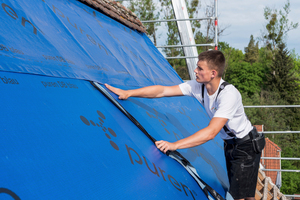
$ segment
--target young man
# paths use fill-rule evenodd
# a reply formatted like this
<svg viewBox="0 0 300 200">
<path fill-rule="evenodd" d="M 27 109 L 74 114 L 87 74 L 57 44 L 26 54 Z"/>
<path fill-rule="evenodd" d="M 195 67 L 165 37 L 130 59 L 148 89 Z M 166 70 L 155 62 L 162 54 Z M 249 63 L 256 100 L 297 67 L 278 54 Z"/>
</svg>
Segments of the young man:
<svg viewBox="0 0 300 200">
<path fill-rule="evenodd" d="M 195 97 L 204 107 L 211 119 L 209 125 L 190 136 L 172 143 L 165 141 L 156 141 L 156 147 L 165 153 L 169 150 L 172 151 L 179 149 L 190 148 L 204 143 L 214 138 L 219 133 L 224 142 L 227 169 L 230 185 L 230 193 L 236 199 L 254 200 L 260 158 L 261 154 L 254 151 L 251 139 L 252 134 L 257 134 L 256 129 L 253 128 L 244 111 L 241 95 L 237 89 L 232 85 L 228 85 L 218 94 L 219 89 L 224 80 L 221 78 L 223 74 L 225 66 L 225 58 L 222 52 L 215 50 L 199 53 L 197 67 L 194 71 L 196 75 L 196 80 L 192 80 L 175 86 L 164 86 L 156 85 L 133 90 L 122 90 L 105 84 L 107 88 L 118 95 L 120 99 L 126 99 L 130 97 L 136 97 L 155 98 L 173 96 L 179 96 L 186 95 Z"/>
</svg>

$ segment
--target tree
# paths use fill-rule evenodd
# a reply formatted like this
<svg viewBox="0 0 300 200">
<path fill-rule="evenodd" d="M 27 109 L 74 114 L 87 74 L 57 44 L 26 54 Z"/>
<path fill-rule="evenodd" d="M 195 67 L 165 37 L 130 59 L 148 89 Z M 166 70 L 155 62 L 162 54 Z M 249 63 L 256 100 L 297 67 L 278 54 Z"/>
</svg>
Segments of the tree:
<svg viewBox="0 0 300 200">
<path fill-rule="evenodd" d="M 167 22 L 167 29 L 168 31 L 167 36 L 167 40 L 166 44 L 169 45 L 176 45 L 181 44 L 181 42 L 177 24 L 176 22 Z M 185 59 L 173 59 L 168 61 L 177 72 L 182 79 L 186 80 L 190 79 L 188 71 L 186 64 Z M 163 19 L 175 19 L 175 17 L 172 5 L 170 0 L 160 0 L 162 11 L 164 15 Z M 190 1 L 186 1 L 187 10 L 190 18 L 196 18 L 194 17 L 198 15 L 198 10 L 200 9 L 201 5 L 199 0 L 188 0 Z M 181 48 L 164 48 L 163 51 L 169 57 L 183 56 L 183 49 Z M 198 21 L 191 21 L 191 26 L 195 36 L 196 35 L 198 34 L 200 30 L 200 22 Z"/>
<path fill-rule="evenodd" d="M 270 66 L 269 71 L 267 75 L 266 89 L 269 91 L 274 91 L 279 92 L 281 98 L 286 101 L 290 104 L 294 104 L 299 102 L 299 98 L 300 90 L 298 82 L 300 81 L 298 77 L 295 76 L 294 71 L 294 62 L 285 46 L 283 43 L 278 46 L 278 50 L 275 53 L 275 58 Z"/>
<path fill-rule="evenodd" d="M 263 76 L 262 72 L 262 68 L 261 64 L 257 63 L 251 64 L 244 61 L 243 62 L 237 63 L 235 62 L 230 65 L 226 72 L 226 80 L 230 83 L 234 85 L 241 93 L 246 93 L 250 96 L 251 96 L 256 93 L 260 93 L 262 82 L 262 76 Z"/>
<path fill-rule="evenodd" d="M 280 146 L 282 150 L 282 155 L 280 156 L 284 157 L 299 158 L 300 156 L 300 134 L 280 134 L 277 138 L 276 136 L 275 142 Z M 281 192 L 285 194 L 298 194 L 300 190 L 300 174 L 296 172 L 282 172 L 282 183 Z M 298 170 L 300 167 L 300 161 L 282 160 L 282 169 Z"/>
<path fill-rule="evenodd" d="M 230 46 L 228 43 L 224 42 L 219 42 L 218 47 L 219 50 L 223 52 L 224 55 L 226 60 L 224 73 L 223 74 L 223 79 L 228 81 L 227 76 L 227 72 L 230 67 L 233 63 L 240 63 L 244 61 L 244 55 L 242 51 L 231 47 Z"/>
<path fill-rule="evenodd" d="M 299 95 L 300 91 L 299 82 L 299 77 L 295 76 L 294 62 L 284 44 L 280 44 L 275 52 L 274 57 L 270 65 L 266 74 L 265 89 L 261 94 L 261 98 L 264 98 L 266 101 L 261 104 L 263 105 L 291 105 L 298 104 L 300 96 Z M 280 108 L 281 113 L 276 113 L 275 120 L 276 124 L 268 127 L 274 130 L 296 130 L 296 131 L 300 129 L 299 121 L 300 117 L 299 109 L 295 108 Z M 266 119 L 266 123 L 270 123 L 268 119 Z M 284 123 L 276 123 L 280 121 Z"/>
<path fill-rule="evenodd" d="M 192 0 L 189 2 L 190 1 L 186 1 L 188 13 L 189 14 L 189 18 L 199 18 L 199 12 L 201 9 L 201 2 L 198 0 Z M 202 33 L 200 30 L 201 26 L 200 20 L 194 20 L 190 22 L 192 23 L 191 24 L 194 35 L 194 39 L 196 44 L 201 44 L 206 43 L 206 42 Z M 198 46 L 197 49 L 198 52 L 201 51 L 201 47 Z"/>
<path fill-rule="evenodd" d="M 160 13 L 156 11 L 159 9 L 155 6 L 155 5 L 152 0 L 139 0 L 137 1 L 130 1 L 128 8 L 137 15 L 137 16 L 141 21 L 154 20 L 158 20 L 159 18 Z M 157 44 L 157 41 L 158 37 L 156 33 L 157 29 L 160 24 L 159 22 L 154 22 L 156 23 L 144 23 L 145 26 L 148 33 L 148 37 L 151 38 L 152 38 L 152 41 L 156 47 Z"/>
<path fill-rule="evenodd" d="M 288 120 L 286 116 L 285 108 L 245 108 L 245 111 L 248 117 L 252 124 L 256 124 L 259 125 L 263 124 L 264 126 L 264 130 L 267 131 L 283 130 L 283 131 L 287 130 L 288 124 Z M 247 106 L 254 105 L 273 105 L 278 104 L 283 105 L 287 103 L 280 99 L 278 94 L 277 93 L 267 92 L 263 90 L 262 89 L 261 93 L 256 93 L 251 96 L 250 96 L 246 93 L 242 93 L 243 101 L 243 105 Z"/>
<path fill-rule="evenodd" d="M 181 43 L 180 37 L 178 29 L 176 22 L 172 21 L 170 21 L 166 23 L 167 27 L 167 36 L 166 45 L 180 45 Z M 189 76 L 185 61 L 185 59 L 170 59 L 168 60 L 170 64 L 176 71 L 182 79 L 189 79 Z M 161 5 L 161 10 L 163 14 L 163 19 L 175 19 L 175 14 L 170 0 L 159 0 Z M 181 48 L 163 48 L 163 52 L 165 53 L 167 57 L 172 57 L 183 56 L 183 49 Z"/>
<path fill-rule="evenodd" d="M 189 18 L 197 18 L 199 16 L 199 12 L 198 12 L 201 8 L 201 2 L 198 0 L 189 0 L 191 1 L 186 1 L 187 10 L 189 15 Z M 199 20 L 195 20 L 191 21 L 191 24 L 194 35 L 196 34 L 194 33 L 200 32 L 200 29 L 201 25 Z"/>
<path fill-rule="evenodd" d="M 289 0 L 287 0 L 286 4 L 284 5 L 283 10 L 272 9 L 269 7 L 265 7 L 264 10 L 264 16 L 265 18 L 268 22 L 265 28 L 267 28 L 263 31 L 261 39 L 264 43 L 269 49 L 274 50 L 276 49 L 278 45 L 284 42 L 288 32 L 298 27 L 298 23 L 289 22 L 288 16 L 290 12 L 290 4 Z"/>
<path fill-rule="evenodd" d="M 259 50 L 258 43 L 257 41 L 255 45 L 255 39 L 254 41 L 253 35 L 250 36 L 250 40 L 247 48 L 246 46 L 244 50 L 245 52 L 245 61 L 250 63 L 252 64 L 258 61 L 259 55 Z"/>
<path fill-rule="evenodd" d="M 300 56 L 295 53 L 295 51 L 294 49 L 291 53 L 291 56 L 294 62 L 294 72 L 296 76 L 296 77 L 300 78 Z M 300 88 L 300 82 L 297 82 L 299 85 Z"/>
<path fill-rule="evenodd" d="M 282 172 L 282 183 L 281 192 L 285 194 L 298 194 L 300 190 L 300 174 L 296 172 Z M 298 167 L 292 164 L 291 161 L 285 160 L 283 160 L 282 163 L 282 169 L 298 170 L 299 169 L 299 165 L 298 163 Z M 284 157 L 298 157 L 298 159 L 300 155 L 299 154 L 296 156 L 287 156 L 284 154 L 281 155 Z M 298 151 L 299 153 L 299 148 Z"/>
</svg>

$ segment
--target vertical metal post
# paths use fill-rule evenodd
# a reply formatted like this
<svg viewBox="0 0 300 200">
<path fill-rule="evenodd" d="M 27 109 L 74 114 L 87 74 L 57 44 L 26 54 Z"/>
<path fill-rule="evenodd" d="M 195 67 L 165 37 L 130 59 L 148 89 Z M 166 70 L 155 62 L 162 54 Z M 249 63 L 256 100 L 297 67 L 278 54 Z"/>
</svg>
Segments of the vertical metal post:
<svg viewBox="0 0 300 200">
<path fill-rule="evenodd" d="M 282 185 L 282 176 L 281 171 L 279 172 L 280 174 L 280 185 Z M 282 169 L 281 162 L 281 160 L 280 161 L 280 171 Z M 279 155 L 281 159 L 281 156 L 281 150 L 279 153 L 280 155 Z M 280 189 L 280 188 L 279 187 L 279 189 Z"/>
<path fill-rule="evenodd" d="M 192 27 L 190 21 L 177 21 L 177 24 L 182 45 L 192 45 L 189 47 L 183 47 L 183 51 L 185 56 L 188 57 L 194 57 L 192 58 L 186 58 L 187 68 L 188 66 L 189 75 L 191 80 L 195 80 L 196 78 L 194 71 L 197 66 L 197 62 L 198 60 L 197 58 L 198 54 L 197 49 L 195 45 L 195 41 L 193 32 Z M 186 4 L 185 0 L 171 0 L 176 19 L 188 19 L 189 17 L 186 6 Z"/>
<path fill-rule="evenodd" d="M 215 50 L 218 50 L 218 37 L 217 39 L 218 35 L 218 20 L 217 16 L 218 12 L 217 4 L 217 0 L 215 0 L 214 7 L 215 5 Z"/>
<path fill-rule="evenodd" d="M 262 151 L 262 157 L 264 157 L 264 148 Z M 262 125 L 262 132 L 264 132 L 264 125 Z M 262 159 L 262 163 L 264 166 L 265 162 L 264 164 L 264 159 Z"/>
</svg>

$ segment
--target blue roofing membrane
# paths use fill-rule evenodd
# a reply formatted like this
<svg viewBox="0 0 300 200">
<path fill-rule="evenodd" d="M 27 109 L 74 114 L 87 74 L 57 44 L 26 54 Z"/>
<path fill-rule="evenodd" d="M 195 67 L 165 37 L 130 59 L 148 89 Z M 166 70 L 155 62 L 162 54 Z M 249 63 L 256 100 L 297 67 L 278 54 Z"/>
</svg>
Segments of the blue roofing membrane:
<svg viewBox="0 0 300 200">
<path fill-rule="evenodd" d="M 129 89 L 158 84 L 163 85 L 173 85 L 181 83 L 181 79 L 145 34 L 131 29 L 75 0 L 34 0 L 0 0 L 0 90 L 1 94 L 0 131 L 0 199 L 141 199 L 206 199 L 204 193 L 194 180 L 179 163 L 160 152 L 150 140 L 119 110 L 105 97 L 88 82 L 93 81 L 102 84 L 106 83 L 125 89 Z M 119 102 L 155 139 L 173 141 L 186 137 L 209 124 L 209 119 L 203 107 L 196 99 L 189 97 L 170 97 L 155 99 L 131 98 Z M 214 140 L 197 147 L 178 151 L 197 169 L 201 178 L 224 197 L 228 189 L 228 184 L 222 141 L 218 135 Z"/>
</svg>

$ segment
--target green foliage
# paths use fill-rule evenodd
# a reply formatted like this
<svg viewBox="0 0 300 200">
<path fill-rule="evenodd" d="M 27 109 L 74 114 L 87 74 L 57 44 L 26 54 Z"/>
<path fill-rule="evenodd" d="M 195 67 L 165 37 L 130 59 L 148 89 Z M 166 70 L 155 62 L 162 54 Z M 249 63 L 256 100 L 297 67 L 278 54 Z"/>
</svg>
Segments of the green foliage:
<svg viewBox="0 0 300 200">
<path fill-rule="evenodd" d="M 230 46 L 228 43 L 224 42 L 219 42 L 218 45 L 218 50 L 222 51 L 223 52 L 231 47 Z"/>
<path fill-rule="evenodd" d="M 180 37 L 178 29 L 176 22 L 167 22 L 167 30 L 168 30 L 167 34 L 167 38 L 166 45 L 176 45 L 181 44 L 180 39 Z M 161 6 L 161 11 L 162 11 L 164 15 L 163 19 L 174 19 L 175 17 L 175 15 L 173 9 L 171 5 L 171 1 L 167 0 L 160 0 Z M 183 49 L 181 48 L 164 48 L 163 51 L 166 55 L 168 57 L 184 56 L 183 55 Z M 169 62 L 174 69 L 176 69 L 178 65 L 182 62 L 180 59 L 170 59 Z"/>
<path fill-rule="evenodd" d="M 260 63 L 253 63 L 252 65 L 247 62 L 243 61 L 238 63 L 237 62 L 233 62 L 227 70 L 226 73 L 226 80 L 237 87 L 238 90 L 242 93 L 246 93 L 250 96 L 251 96 L 256 93 L 260 93 L 262 82 L 262 77 L 263 75 L 262 70 L 263 68 Z"/>
<path fill-rule="evenodd" d="M 251 63 L 251 64 L 257 62 L 258 60 L 259 54 L 259 50 L 258 43 L 257 41 L 255 45 L 255 39 L 254 41 L 253 35 L 251 35 L 249 45 L 248 43 L 248 47 L 245 47 L 245 61 Z"/>
<path fill-rule="evenodd" d="M 266 26 L 265 32 L 263 34 L 261 39 L 265 42 L 265 44 L 269 50 L 270 49 L 275 50 L 277 47 L 277 45 L 283 43 L 287 34 L 290 30 L 296 29 L 298 27 L 298 23 L 289 22 L 288 16 L 290 11 L 290 4 L 289 0 L 287 0 L 286 4 L 284 5 L 283 10 L 272 9 L 269 7 L 265 7 L 264 12 L 264 16 L 268 23 Z"/>
<path fill-rule="evenodd" d="M 196 44 L 202 44 L 207 43 L 205 38 L 200 30 L 201 26 L 201 24 L 199 20 L 192 20 L 194 21 L 189 21 L 191 22 L 192 30 L 194 34 L 194 39 Z M 199 12 L 201 8 L 201 2 L 198 0 L 189 0 L 191 1 L 186 1 L 187 9 L 189 16 L 189 18 L 195 18 L 199 17 Z M 198 46 L 197 49 L 198 53 L 202 52 L 203 50 L 203 48 Z"/>
<path fill-rule="evenodd" d="M 135 13 L 139 19 L 143 21 L 152 20 L 158 20 L 159 18 L 160 12 L 156 13 L 157 8 L 156 7 L 152 0 L 141 0 L 137 1 L 130 1 L 130 3 L 128 7 L 131 11 Z M 148 37 L 151 38 L 154 44 L 155 45 L 156 45 L 157 39 L 158 36 L 157 36 L 156 32 L 160 23 L 144 23 L 145 26 L 148 33 Z"/>
<path fill-rule="evenodd" d="M 282 105 L 299 104 L 300 96 L 299 66 L 299 56 L 295 54 L 290 54 L 283 44 L 279 44 L 275 50 L 272 50 L 267 47 L 256 48 L 254 40 L 251 36 L 248 47 L 244 54 L 240 51 L 231 47 L 228 43 L 222 42 L 219 44 L 219 48 L 224 54 L 227 60 L 226 63 L 227 68 L 223 78 L 237 87 L 242 94 L 244 105 Z M 291 130 L 300 131 L 300 108 L 245 108 L 245 111 L 252 124 L 264 125 L 264 131 L 287 131 Z M 282 157 L 295 157 L 300 158 L 300 134 L 270 134 L 266 135 L 274 142 L 282 148 Z M 281 192 L 284 194 L 300 194 L 300 173 L 282 172 L 282 183 Z M 282 169 L 300 169 L 300 161 L 282 160 Z M 254 47 L 255 53 L 251 51 L 251 47 Z"/>
<path fill-rule="evenodd" d="M 288 194 L 299 194 L 300 190 L 300 173 L 294 172 L 282 172 L 282 186 L 280 190 L 281 193 Z M 291 161 L 282 161 L 282 168 L 285 169 L 295 170 L 299 170 L 299 166 L 298 168 L 289 163 Z"/>
<path fill-rule="evenodd" d="M 284 44 L 279 44 L 278 49 L 275 53 L 275 58 L 270 66 L 269 71 L 267 75 L 266 89 L 269 91 L 275 91 L 279 93 L 281 98 L 281 99 L 285 100 L 289 104 L 294 104 L 299 102 L 299 97 L 300 92 L 298 83 L 300 79 L 295 76 L 294 71 L 294 62 L 289 53 Z"/>
<path fill-rule="evenodd" d="M 231 66 L 234 63 L 239 63 L 243 62 L 243 61 L 245 57 L 242 51 L 231 47 L 226 43 L 220 42 L 219 45 L 220 49 L 218 50 L 222 51 L 224 55 L 226 60 L 224 73 L 222 78 L 228 81 L 227 76 L 227 71 Z"/>
<path fill-rule="evenodd" d="M 186 67 L 186 63 L 185 59 L 177 59 L 180 61 L 178 65 L 176 65 L 174 69 L 175 69 L 179 76 L 184 80 L 189 80 L 190 78 L 187 66 Z"/>
<path fill-rule="evenodd" d="M 284 157 L 299 158 L 300 156 L 300 134 L 279 134 L 274 140 L 275 143 L 279 145 L 282 149 L 283 150 L 281 156 Z M 292 172 L 282 172 L 282 185 L 281 192 L 283 192 L 286 194 L 299 194 L 300 190 L 300 173 Z M 296 170 L 300 170 L 300 161 L 284 160 L 282 160 L 281 163 L 282 165 L 282 169 Z"/>
<path fill-rule="evenodd" d="M 177 45 L 181 44 L 180 36 L 176 22 L 167 22 L 167 31 L 168 29 L 167 36 L 166 45 Z M 170 59 L 168 60 L 170 64 L 176 71 L 183 80 L 187 80 L 190 79 L 185 59 Z M 163 19 L 174 19 L 175 17 L 173 9 L 170 0 L 159 0 L 162 9 L 161 10 L 163 14 Z M 190 18 L 193 18 L 198 15 L 198 11 L 200 10 L 201 5 L 199 0 L 190 0 L 186 2 L 188 13 Z M 183 48 L 164 48 L 163 51 L 166 55 L 168 57 L 172 57 L 183 56 Z M 191 23 L 195 36 L 195 41 L 200 34 L 200 22 L 198 21 L 192 21 Z"/>
<path fill-rule="evenodd" d="M 248 117 L 252 124 L 256 124 L 259 125 L 264 124 L 264 131 L 285 131 L 290 130 L 289 123 L 290 125 L 290 118 L 291 114 L 290 112 L 290 108 L 245 108 L 245 111 Z M 249 97 L 247 93 L 242 93 L 244 105 L 275 105 L 277 104 L 282 105 L 286 105 L 285 101 L 281 99 L 279 94 L 275 92 L 268 92 L 263 90 L 259 93 L 256 93 L 250 97 Z"/>
<path fill-rule="evenodd" d="M 194 18 L 198 17 L 199 11 L 201 7 L 201 2 L 198 0 L 189 0 L 191 1 L 186 1 L 187 10 L 189 15 L 189 18 Z M 194 20 L 189 22 L 191 22 L 191 24 L 193 33 L 199 33 L 200 31 L 200 29 L 201 25 L 199 20 Z"/>
<path fill-rule="evenodd" d="M 299 78 L 300 78 L 300 56 L 295 53 L 295 51 L 294 49 L 291 53 L 291 56 L 293 60 L 294 64 L 294 68 L 293 72 L 294 72 L 296 77 Z M 298 80 L 297 82 L 299 85 L 300 88 L 300 83 Z"/>
</svg>

